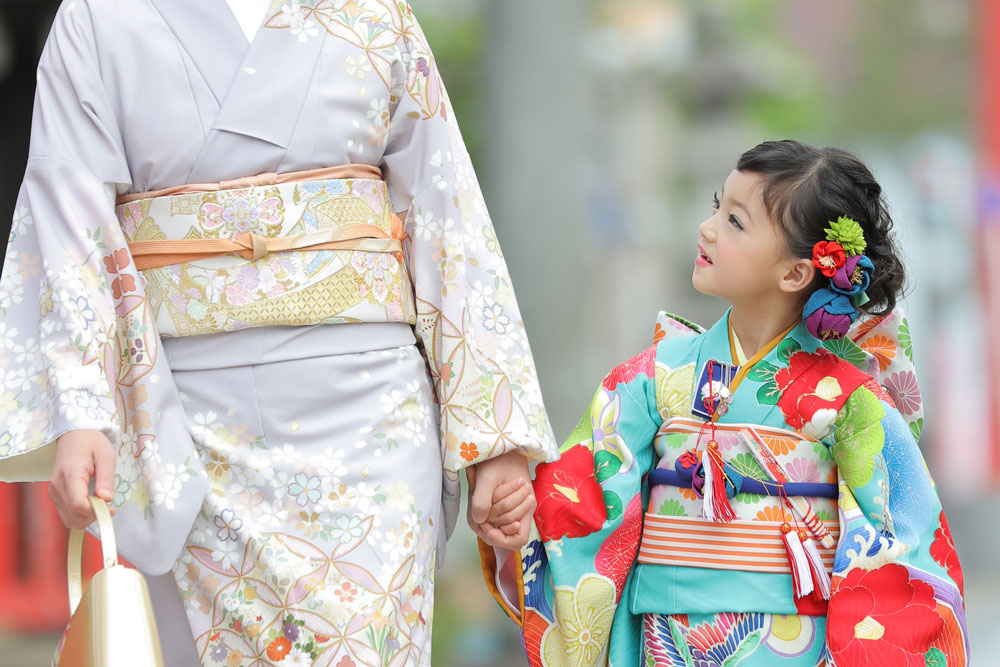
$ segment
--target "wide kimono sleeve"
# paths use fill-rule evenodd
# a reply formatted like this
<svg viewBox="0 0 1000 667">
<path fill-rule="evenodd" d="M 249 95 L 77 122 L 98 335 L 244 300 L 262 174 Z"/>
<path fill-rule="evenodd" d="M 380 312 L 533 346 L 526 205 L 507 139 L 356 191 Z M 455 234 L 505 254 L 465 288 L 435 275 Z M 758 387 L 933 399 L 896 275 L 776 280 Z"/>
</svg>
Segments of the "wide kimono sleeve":
<svg viewBox="0 0 1000 667">
<path fill-rule="evenodd" d="M 631 614 L 627 604 L 619 604 L 630 583 L 641 534 L 643 510 L 649 493 L 643 478 L 654 462 L 653 442 L 661 421 L 657 413 L 654 387 L 655 347 L 614 368 L 602 383 L 577 427 L 561 447 L 561 459 L 536 467 L 534 487 L 538 505 L 535 515 L 536 536 L 497 571 L 493 550 L 482 548 L 486 584 L 506 612 L 520 625 L 527 655 L 531 666 L 638 665 L 639 661 L 641 618 Z"/>
<path fill-rule="evenodd" d="M 47 478 L 45 459 L 50 461 L 53 447 L 43 447 L 71 429 L 100 429 L 115 443 L 120 435 L 114 399 L 105 370 L 104 349 L 115 330 L 115 310 L 104 259 L 121 244 L 121 231 L 114 213 L 115 187 L 130 181 L 116 122 L 101 82 L 88 9 L 84 3 L 73 3 L 60 9 L 39 64 L 29 158 L 16 205 L 0 283 L 0 455 L 0 480 Z M 135 281 L 135 276 L 122 276 L 120 280 Z"/>
<path fill-rule="evenodd" d="M 158 352 L 159 338 L 145 298 L 143 279 L 134 266 L 114 206 L 116 194 L 129 186 L 130 174 L 114 105 L 103 84 L 115 60 L 99 50 L 89 3 L 73 1 L 60 7 L 39 64 L 29 157 L 8 242 L 0 287 L 0 481 L 47 480 L 51 475 L 55 439 L 70 430 L 91 429 L 103 431 L 118 449 L 114 481 L 115 529 L 120 552 L 142 571 L 157 574 L 167 571 L 175 561 L 207 489 L 207 478 L 187 429 L 183 409 L 164 356 Z"/>
<path fill-rule="evenodd" d="M 417 333 L 426 355 L 439 407 L 445 473 L 450 476 L 469 465 L 518 449 L 534 460 L 552 460 L 558 452 L 543 405 L 535 367 L 509 275 L 465 145 L 427 42 L 415 19 L 407 11 L 402 18 L 399 62 L 394 64 L 391 119 L 382 166 L 394 206 L 403 212 L 407 240 L 406 253 L 417 304 Z"/>
<path fill-rule="evenodd" d="M 963 595 L 962 571 L 936 489 L 909 426 L 881 386 L 871 380 L 854 391 L 839 412 L 833 435 L 832 453 L 840 471 L 841 487 L 840 505 L 842 532 L 835 558 L 832 595 L 829 606 L 826 640 L 830 653 L 837 667 L 876 665 L 968 665 L 968 650 Z"/>
</svg>

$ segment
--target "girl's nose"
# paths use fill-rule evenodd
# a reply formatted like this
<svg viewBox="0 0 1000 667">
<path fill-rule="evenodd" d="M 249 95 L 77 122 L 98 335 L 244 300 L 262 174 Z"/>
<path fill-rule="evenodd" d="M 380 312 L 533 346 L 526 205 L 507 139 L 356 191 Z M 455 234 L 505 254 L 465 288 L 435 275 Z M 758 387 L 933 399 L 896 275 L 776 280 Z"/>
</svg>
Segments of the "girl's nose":
<svg viewBox="0 0 1000 667">
<path fill-rule="evenodd" d="M 699 234 L 708 241 L 713 241 L 715 237 L 714 227 L 713 222 L 714 216 L 708 218 L 699 225 Z"/>
</svg>

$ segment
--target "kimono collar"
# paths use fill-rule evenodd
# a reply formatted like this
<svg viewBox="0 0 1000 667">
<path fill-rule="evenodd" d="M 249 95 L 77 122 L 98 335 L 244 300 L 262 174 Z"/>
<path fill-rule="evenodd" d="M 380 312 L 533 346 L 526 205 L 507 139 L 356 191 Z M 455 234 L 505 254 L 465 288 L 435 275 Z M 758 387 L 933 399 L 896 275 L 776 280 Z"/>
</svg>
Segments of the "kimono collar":
<svg viewBox="0 0 1000 667">
<path fill-rule="evenodd" d="M 717 326 L 724 321 L 729 343 L 731 359 L 734 364 L 741 367 L 730 386 L 730 390 L 735 391 L 741 382 L 755 365 L 762 360 L 772 351 L 790 334 L 803 323 L 799 319 L 785 330 L 781 332 L 749 358 L 746 357 L 730 320 L 731 308 Z"/>
</svg>

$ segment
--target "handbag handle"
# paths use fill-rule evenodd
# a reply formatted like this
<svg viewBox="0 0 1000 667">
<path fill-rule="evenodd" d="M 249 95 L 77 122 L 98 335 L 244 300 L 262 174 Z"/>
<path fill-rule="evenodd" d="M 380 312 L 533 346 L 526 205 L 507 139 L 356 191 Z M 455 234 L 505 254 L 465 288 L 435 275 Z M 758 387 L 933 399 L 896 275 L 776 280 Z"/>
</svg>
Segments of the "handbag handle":
<svg viewBox="0 0 1000 667">
<path fill-rule="evenodd" d="M 69 535 L 67 565 L 70 611 L 71 617 L 75 612 L 82 597 L 82 580 L 81 567 L 84 530 L 72 529 Z M 106 502 L 97 496 L 88 497 L 95 513 L 99 530 L 102 549 L 104 568 L 113 567 L 119 565 L 115 538 L 110 515 Z"/>
</svg>

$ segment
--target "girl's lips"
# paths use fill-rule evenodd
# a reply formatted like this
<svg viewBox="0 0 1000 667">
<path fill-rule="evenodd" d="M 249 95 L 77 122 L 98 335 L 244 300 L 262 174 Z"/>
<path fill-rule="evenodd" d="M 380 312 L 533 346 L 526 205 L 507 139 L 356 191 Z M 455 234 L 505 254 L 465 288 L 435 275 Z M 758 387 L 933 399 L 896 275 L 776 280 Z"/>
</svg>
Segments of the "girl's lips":
<svg viewBox="0 0 1000 667">
<path fill-rule="evenodd" d="M 699 243 L 697 247 L 699 253 L 696 259 L 696 265 L 703 266 L 709 266 L 713 263 Z"/>
</svg>

